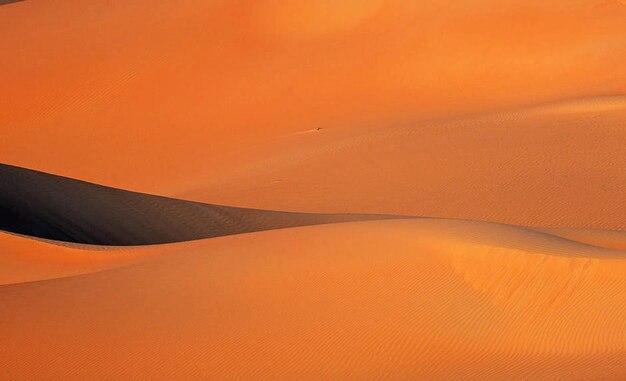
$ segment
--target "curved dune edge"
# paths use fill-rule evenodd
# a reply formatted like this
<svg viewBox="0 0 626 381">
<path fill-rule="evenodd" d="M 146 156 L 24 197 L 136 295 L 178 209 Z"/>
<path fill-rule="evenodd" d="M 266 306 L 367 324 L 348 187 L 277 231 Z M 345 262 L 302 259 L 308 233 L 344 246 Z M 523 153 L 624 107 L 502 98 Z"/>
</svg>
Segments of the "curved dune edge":
<svg viewBox="0 0 626 381">
<path fill-rule="evenodd" d="M 626 250 L 626 232 L 620 231 L 574 228 L 552 228 L 550 229 L 534 229 L 538 231 L 594 246 L 597 246 L 609 249 L 618 250 Z"/>
<path fill-rule="evenodd" d="M 142 261 L 156 254 L 184 251 L 207 245 L 207 240 L 221 239 L 217 237 L 207 239 L 157 245 L 125 246 L 108 246 L 69 243 L 10 233 L 0 234 L 0 244 L 2 251 L 0 258 L 0 285 L 55 279 L 93 273 L 126 266 Z M 535 252 L 550 256 L 608 259 L 621 259 L 626 257 L 626 232 L 585 229 L 542 229 L 477 221 L 414 217 L 406 219 L 425 230 L 423 233 L 434 239 L 440 239 L 450 243 L 459 242 L 463 245 L 472 244 L 491 249 L 494 253 L 502 249 L 506 252 L 515 251 Z M 472 256 L 470 260 L 478 260 Z"/>
<path fill-rule="evenodd" d="M 46 241 L 26 236 L 21 236 L 10 233 L 0 233 L 0 285 L 61 278 L 92 273 L 131 264 L 146 254 L 130 248 L 70 245 L 60 241 Z M 107 250 L 106 254 L 94 252 L 96 250 Z"/>
<path fill-rule="evenodd" d="M 128 378 L 241 379 L 468 379 L 484 380 L 617 379 L 626 375 L 626 284 L 622 281 L 626 265 L 625 252 L 598 248 L 523 229 L 491 224 L 427 219 L 358 222 L 313 226 L 261 232 L 182 243 L 137 248 L 144 256 L 130 265 L 76 277 L 0 286 L 0 331 L 4 332 L 0 364 L 7 378 L 43 379 Z"/>
<path fill-rule="evenodd" d="M 426 218 L 408 216 L 347 213 L 332 214 L 285 212 L 253 209 L 207 204 L 140 193 L 118 189 L 0 163 L 0 230 L 59 243 L 65 242 L 71 246 L 81 245 L 132 246 L 179 242 L 266 230 L 328 223 L 405 218 Z M 578 228 L 537 228 L 530 229 L 597 246 L 621 250 L 626 248 L 626 232 Z"/>
<path fill-rule="evenodd" d="M 207 204 L 127 191 L 0 163 L 0 230 L 47 239 L 77 243 L 99 245 L 142 245 L 178 242 L 280 228 L 338 222 L 375 219 L 398 218 L 393 216 L 358 214 L 321 214 L 284 212 L 250 209 Z"/>
<path fill-rule="evenodd" d="M 192 248 L 196 245 L 203 245 L 205 240 L 180 242 L 162 245 L 134 246 L 107 246 L 83 244 L 51 240 L 5 232 L 0 235 L 0 244 L 3 250 L 0 260 L 0 285 L 61 278 L 92 273 L 131 264 L 155 252 L 179 251 L 183 248 Z M 408 218 L 418 224 L 427 224 L 430 228 L 429 235 L 445 235 L 449 241 L 474 242 L 482 245 L 509 250 L 534 250 L 555 256 L 570 256 L 609 258 L 626 256 L 626 232 L 585 229 L 542 229 L 475 221 L 412 217 Z"/>
</svg>

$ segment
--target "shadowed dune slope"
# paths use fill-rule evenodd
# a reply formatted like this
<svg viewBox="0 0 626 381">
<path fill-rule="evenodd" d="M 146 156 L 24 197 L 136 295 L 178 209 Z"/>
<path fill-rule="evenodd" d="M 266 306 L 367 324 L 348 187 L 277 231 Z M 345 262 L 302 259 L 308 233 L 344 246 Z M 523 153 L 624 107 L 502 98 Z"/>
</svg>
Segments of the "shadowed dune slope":
<svg viewBox="0 0 626 381">
<path fill-rule="evenodd" d="M 467 221 L 419 219 L 357 222 L 293 228 L 166 245 L 157 245 L 128 249 L 142 254 L 133 264 L 84 275 L 44 281 L 0 286 L 1 327 L 0 366 L 6 379 L 177 379 L 194 380 L 217 379 L 266 380 L 272 379 L 411 380 L 617 380 L 626 378 L 626 283 L 622 282 L 626 264 L 626 252 L 601 248 L 518 227 Z M 109 252 L 92 253 L 107 256 Z"/>
<path fill-rule="evenodd" d="M 8 165 L 0 165 L 0 229 L 36 237 L 72 242 L 101 245 L 140 245 L 176 242 L 263 230 L 324 223 L 386 218 L 390 216 L 347 214 L 313 214 L 267 211 L 205 204 L 121 190 Z"/>
<path fill-rule="evenodd" d="M 18 2 L 24 1 L 26 0 L 0 0 L 0 6 Z"/>
<path fill-rule="evenodd" d="M 601 230 L 574 228 L 554 228 L 550 229 L 537 229 L 538 231 L 542 231 L 552 235 L 559 236 L 563 238 L 606 248 L 618 250 L 626 250 L 626 232 L 621 231 Z"/>
</svg>

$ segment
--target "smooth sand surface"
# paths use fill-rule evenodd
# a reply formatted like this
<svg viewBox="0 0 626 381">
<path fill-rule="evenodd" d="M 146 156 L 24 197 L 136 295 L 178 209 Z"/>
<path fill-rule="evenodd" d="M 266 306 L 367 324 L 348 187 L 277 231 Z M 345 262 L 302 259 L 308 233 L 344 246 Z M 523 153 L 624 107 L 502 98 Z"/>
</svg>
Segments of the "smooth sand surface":
<svg viewBox="0 0 626 381">
<path fill-rule="evenodd" d="M 0 4 L 0 230 L 0 256 L 0 380 L 576 380 L 626 380 L 626 7 L 623 0 L 500 1 L 308 0 L 177 1 L 27 0 Z M 420 218 L 368 220 L 383 214 Z"/>
<path fill-rule="evenodd" d="M 330 129 L 279 139 L 228 162 L 223 171 L 217 169 L 195 184 L 196 189 L 179 193 L 181 197 L 226 204 L 284 210 L 342 212 L 352 211 L 472 219 L 542 227 L 581 227 L 618 230 L 626 230 L 626 170 L 626 95 L 553 103 L 505 112 L 452 120 L 365 127 L 357 132 L 344 133 Z"/>
<path fill-rule="evenodd" d="M 269 231 L 192 242 L 133 249 L 141 252 L 142 259 L 114 269 L 60 279 L 0 286 L 3 313 L 0 318 L 3 335 L 0 363 L 7 379 L 401 379 L 473 379 L 477 380 L 546 379 L 618 379 L 625 374 L 625 292 L 626 252 L 582 244 L 523 228 L 464 221 L 438 220 L 399 220 L 348 223 Z"/>
<path fill-rule="evenodd" d="M 133 262 L 142 253 L 128 248 L 111 248 L 96 246 L 67 245 L 66 243 L 56 241 L 36 240 L 28 237 L 2 232 L 0 236 L 0 285 L 28 282 L 65 277 L 100 271 Z M 107 250 L 106 254 L 97 252 Z"/>
<path fill-rule="evenodd" d="M 424 120 L 506 110 L 556 101 L 622 94 L 626 91 L 625 8 L 619 1 L 599 0 L 555 1 L 475 0 L 458 3 L 437 0 L 413 1 L 248 0 L 233 2 L 189 0 L 158 4 L 148 0 L 135 0 L 116 5 L 104 0 L 70 1 L 37 0 L 10 4 L 0 10 L 0 57 L 3 64 L 0 77 L 4 93 L 0 115 L 3 127 L 0 147 L 2 162 L 121 188 L 175 197 L 225 164 L 224 156 L 274 138 L 324 127 L 323 133 L 335 131 L 357 134 L 365 128 L 417 123 Z"/>
</svg>

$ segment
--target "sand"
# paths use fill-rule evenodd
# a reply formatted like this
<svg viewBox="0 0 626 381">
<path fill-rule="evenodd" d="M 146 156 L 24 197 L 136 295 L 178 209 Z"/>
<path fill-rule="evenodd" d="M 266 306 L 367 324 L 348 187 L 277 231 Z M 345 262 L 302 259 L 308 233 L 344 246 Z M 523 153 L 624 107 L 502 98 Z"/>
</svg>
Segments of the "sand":
<svg viewBox="0 0 626 381">
<path fill-rule="evenodd" d="M 4 309 L 0 323 L 4 328 L 1 362 L 7 379 L 163 378 L 174 379 L 535 379 L 619 379 L 626 370 L 624 360 L 626 252 L 588 245 L 521 228 L 474 222 L 424 219 L 346 223 L 261 232 L 179 244 L 132 249 L 141 252 L 141 258 L 128 265 L 72 277 L 1 286 L 0 295 Z M 95 252 L 106 257 L 115 252 Z"/>
<path fill-rule="evenodd" d="M 230 164 L 224 156 L 274 138 L 322 127 L 324 133 L 338 130 L 357 134 L 364 128 L 416 123 L 426 120 L 519 109 L 525 106 L 567 100 L 625 94 L 626 88 L 626 53 L 624 49 L 626 9 L 619 1 L 595 0 L 544 2 L 474 0 L 456 4 L 442 1 L 307 1 L 247 0 L 234 3 L 191 0 L 160 4 L 147 0 L 133 0 L 121 5 L 102 0 L 88 2 L 40 0 L 3 5 L 0 16 L 3 71 L 0 80 L 8 97 L 3 97 L 0 118 L 4 127 L 0 147 L 2 162 L 125 189 L 174 197 L 199 178 L 211 178 L 214 169 Z"/>
<path fill-rule="evenodd" d="M 626 380 L 626 57 L 626 5 L 618 0 L 534 1 L 269 0 L 160 2 L 137 0 L 123 2 L 29 0 L 0 3 L 0 380 L 576 380 Z"/>
<path fill-rule="evenodd" d="M 626 172 L 623 167 L 626 156 L 626 96 L 615 96 L 545 104 L 512 111 L 441 121 L 429 121 L 363 128 L 357 132 L 343 133 L 329 129 L 283 138 L 249 150 L 247 154 L 228 161 L 223 170 L 216 170 L 187 189 L 180 189 L 178 196 L 201 201 L 268 209 L 339 213 L 352 212 L 446 217 L 489 221 L 541 227 L 580 227 L 626 231 Z"/>
<path fill-rule="evenodd" d="M 60 278 L 101 271 L 131 263 L 142 254 L 134 249 L 117 247 L 113 251 L 111 247 L 70 244 L 58 241 L 40 240 L 14 234 L 2 233 L 0 237 L 1 252 L 0 261 L 0 285 L 32 282 L 42 280 Z M 99 252 L 107 250 L 106 254 Z"/>
<path fill-rule="evenodd" d="M 8 232 L 77 244 L 106 245 L 145 245 L 178 242 L 265 230 L 317 224 L 393 218 L 385 215 L 349 214 L 322 214 L 281 212 L 212 205 L 122 190 L 18 167 L 0 164 L 0 229 Z"/>
</svg>

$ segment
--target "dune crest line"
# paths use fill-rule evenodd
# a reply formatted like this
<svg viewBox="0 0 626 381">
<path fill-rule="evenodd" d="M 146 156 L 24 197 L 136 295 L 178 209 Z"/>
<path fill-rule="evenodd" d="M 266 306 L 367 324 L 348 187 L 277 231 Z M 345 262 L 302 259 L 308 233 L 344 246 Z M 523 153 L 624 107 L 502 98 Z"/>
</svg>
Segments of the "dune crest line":
<svg viewBox="0 0 626 381">
<path fill-rule="evenodd" d="M 125 246 L 171 243 L 281 228 L 342 222 L 396 218 L 403 218 L 398 216 L 367 214 L 324 214 L 272 211 L 208 204 L 118 189 L 61 176 L 0 163 L 0 229 L 9 232 L 53 240 L 85 244 Z"/>
</svg>

